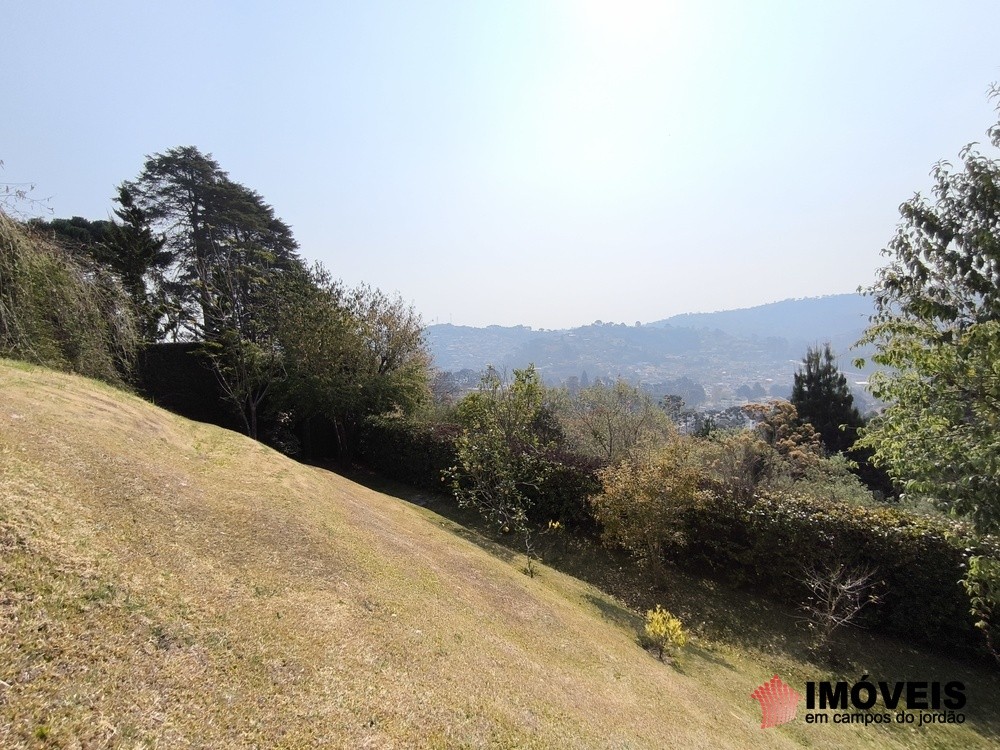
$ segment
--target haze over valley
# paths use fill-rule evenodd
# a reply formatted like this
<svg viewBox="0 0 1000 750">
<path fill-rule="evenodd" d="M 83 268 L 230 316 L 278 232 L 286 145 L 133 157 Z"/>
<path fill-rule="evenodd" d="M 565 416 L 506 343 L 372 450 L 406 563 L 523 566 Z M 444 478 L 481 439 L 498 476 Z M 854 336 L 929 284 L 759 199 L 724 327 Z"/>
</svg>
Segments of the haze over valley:
<svg viewBox="0 0 1000 750">
<path fill-rule="evenodd" d="M 871 299 L 857 293 L 788 300 L 744 309 L 679 315 L 644 324 L 594 322 L 590 325 L 561 330 L 492 326 L 482 328 L 445 324 L 429 325 L 425 331 L 435 367 L 453 375 L 462 371 L 460 389 L 476 386 L 479 372 L 489 365 L 510 371 L 534 364 L 547 383 L 585 386 L 596 378 L 611 382 L 620 377 L 658 396 L 679 395 L 689 407 L 722 408 L 764 397 L 789 397 L 793 378 L 808 348 L 830 344 L 858 397 L 864 399 L 863 384 L 871 366 L 862 371 L 854 367 L 854 359 L 870 354 L 865 348 L 853 348 L 867 326 L 873 310 Z"/>
</svg>

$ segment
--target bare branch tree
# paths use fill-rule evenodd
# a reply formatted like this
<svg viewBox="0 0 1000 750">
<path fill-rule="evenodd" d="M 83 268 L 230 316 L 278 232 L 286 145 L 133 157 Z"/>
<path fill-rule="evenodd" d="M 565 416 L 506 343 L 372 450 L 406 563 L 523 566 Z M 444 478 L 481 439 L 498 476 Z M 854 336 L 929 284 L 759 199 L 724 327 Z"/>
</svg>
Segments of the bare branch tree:
<svg viewBox="0 0 1000 750">
<path fill-rule="evenodd" d="M 880 597 L 876 592 L 876 569 L 852 567 L 842 564 L 832 568 L 807 568 L 800 582 L 810 591 L 809 595 L 799 608 L 803 614 L 800 619 L 806 623 L 813 636 L 812 650 L 817 653 L 828 653 L 831 640 L 835 631 L 845 626 L 855 626 L 858 615 L 867 605 L 879 603 Z"/>
<path fill-rule="evenodd" d="M 23 220 L 31 213 L 42 211 L 52 213 L 52 209 L 48 204 L 49 198 L 38 199 L 30 195 L 36 188 L 35 183 L 16 183 L 0 182 L 0 212 L 15 219 Z M 4 169 L 4 162 L 0 159 L 0 170 Z"/>
</svg>

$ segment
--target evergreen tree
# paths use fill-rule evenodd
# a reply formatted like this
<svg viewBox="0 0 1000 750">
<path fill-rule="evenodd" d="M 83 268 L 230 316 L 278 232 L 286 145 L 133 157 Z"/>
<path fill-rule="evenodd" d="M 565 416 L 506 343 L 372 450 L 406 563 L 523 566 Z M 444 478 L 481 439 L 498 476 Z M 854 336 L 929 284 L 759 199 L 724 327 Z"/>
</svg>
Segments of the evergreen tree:
<svg viewBox="0 0 1000 750">
<path fill-rule="evenodd" d="M 803 362 L 803 368 L 795 374 L 791 402 L 795 406 L 801 421 L 812 425 L 819 434 L 825 449 L 831 454 L 839 452 L 845 453 L 850 450 L 857 438 L 858 429 L 863 426 L 863 421 L 848 387 L 846 377 L 837 369 L 831 348 L 827 344 L 821 353 L 818 349 L 809 348 Z"/>
<path fill-rule="evenodd" d="M 173 280 L 167 287 L 174 297 L 176 336 L 211 339 L 222 334 L 225 329 L 247 325 L 246 315 L 254 308 L 248 303 L 270 272 L 290 269 L 301 265 L 296 253 L 298 246 L 288 225 L 275 216 L 273 209 L 259 194 L 232 180 L 213 158 L 192 146 L 175 148 L 148 158 L 140 175 L 135 181 L 123 183 L 122 188 L 134 199 L 134 204 L 165 237 L 164 249 L 170 254 Z"/>
<path fill-rule="evenodd" d="M 284 364 L 270 315 L 275 288 L 282 275 L 303 270 L 291 231 L 259 194 L 230 179 L 211 156 L 191 146 L 175 148 L 148 158 L 138 178 L 119 187 L 120 216 L 128 222 L 131 213 L 148 220 L 164 237 L 163 249 L 156 248 L 153 255 L 169 267 L 163 288 L 169 298 L 163 308 L 168 312 L 165 333 L 203 341 L 222 390 L 239 415 L 248 434 L 256 438 L 259 410 L 276 383 L 284 377 Z"/>
<path fill-rule="evenodd" d="M 50 221 L 34 219 L 27 224 L 34 230 L 61 246 L 87 267 L 93 266 L 112 271 L 119 280 L 133 303 L 139 337 L 148 341 L 157 338 L 160 320 L 165 312 L 162 302 L 162 273 L 171 263 L 171 254 L 163 249 L 164 238 L 154 234 L 145 214 L 135 203 L 131 192 L 124 185 L 119 188 L 115 200 L 120 206 L 113 211 L 121 222 L 104 220 L 93 221 L 77 216 L 67 219 L 57 218 Z"/>
<path fill-rule="evenodd" d="M 119 187 L 116 201 L 120 206 L 113 211 L 121 223 L 112 223 L 104 239 L 95 252 L 97 259 L 114 270 L 119 276 L 136 309 L 140 332 L 143 338 L 148 341 L 158 338 L 160 320 L 164 312 L 162 285 L 162 273 L 171 263 L 171 255 L 163 249 L 165 238 L 154 234 L 144 213 L 136 204 L 130 191 L 124 185 Z"/>
</svg>

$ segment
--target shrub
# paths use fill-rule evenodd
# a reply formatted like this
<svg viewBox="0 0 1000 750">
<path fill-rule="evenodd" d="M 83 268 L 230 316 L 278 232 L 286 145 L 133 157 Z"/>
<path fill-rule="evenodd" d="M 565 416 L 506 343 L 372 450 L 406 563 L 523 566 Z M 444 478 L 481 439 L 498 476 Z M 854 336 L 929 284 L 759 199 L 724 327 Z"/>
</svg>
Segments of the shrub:
<svg viewBox="0 0 1000 750">
<path fill-rule="evenodd" d="M 531 366 L 523 370 L 515 370 L 510 380 L 491 368 L 483 375 L 478 390 L 464 398 L 457 408 L 463 426 L 462 433 L 455 439 L 456 463 L 445 475 L 451 480 L 452 494 L 460 506 L 475 508 L 487 522 L 508 533 L 513 532 L 523 536 L 528 562 L 527 573 L 534 575 L 532 529 L 528 514 L 533 508 L 537 493 L 551 472 L 551 465 L 546 459 L 546 453 L 554 447 L 554 436 L 550 430 L 547 410 L 544 401 L 544 387 L 536 370 Z"/>
<path fill-rule="evenodd" d="M 441 476 L 457 463 L 455 442 L 461 431 L 459 425 L 443 423 L 428 424 L 393 418 L 373 418 L 362 427 L 357 458 L 364 464 L 386 476 L 413 486 L 446 493 L 452 488 Z M 546 453 L 544 458 L 549 468 L 537 486 L 525 488 L 533 501 L 527 515 L 533 523 L 546 524 L 550 521 L 558 521 L 563 526 L 588 533 L 596 531 L 597 526 L 587 499 L 601 489 L 598 474 L 601 465 L 597 461 L 565 451 L 554 450 Z"/>
<path fill-rule="evenodd" d="M 550 468 L 536 489 L 529 489 L 529 493 L 535 497 L 529 512 L 529 519 L 536 523 L 545 524 L 551 521 L 557 521 L 564 526 L 587 533 L 594 533 L 598 528 L 588 499 L 601 490 L 599 474 L 602 464 L 597 460 L 566 451 L 556 449 L 546 453 L 545 458 Z"/>
<path fill-rule="evenodd" d="M 656 583 L 661 579 L 664 548 L 669 544 L 683 543 L 681 520 L 684 508 L 694 503 L 700 494 L 701 472 L 691 461 L 686 440 L 675 439 L 650 458 L 633 462 L 627 459 L 600 472 L 601 492 L 592 498 L 593 513 L 602 527 L 605 541 L 625 549 L 646 564 Z"/>
<path fill-rule="evenodd" d="M 680 620 L 658 604 L 655 609 L 647 611 L 645 621 L 644 633 L 646 643 L 658 649 L 658 658 L 662 660 L 665 654 L 671 658 L 676 658 L 679 651 L 687 642 L 688 636 Z"/>
<path fill-rule="evenodd" d="M 799 608 L 812 636 L 812 649 L 815 654 L 830 658 L 833 633 L 842 627 L 854 625 L 860 613 L 867 605 L 878 603 L 879 598 L 875 591 L 877 583 L 875 569 L 849 568 L 843 564 L 832 568 L 809 567 L 804 573 L 801 582 L 809 591 L 809 596 L 800 604 Z"/>
<path fill-rule="evenodd" d="M 118 279 L 108 271 L 84 266 L 59 247 L 28 235 L 23 228 L 0 212 L 0 355 L 77 373 L 115 383 L 122 383 L 132 367 L 139 341 L 133 308 Z"/>
</svg>

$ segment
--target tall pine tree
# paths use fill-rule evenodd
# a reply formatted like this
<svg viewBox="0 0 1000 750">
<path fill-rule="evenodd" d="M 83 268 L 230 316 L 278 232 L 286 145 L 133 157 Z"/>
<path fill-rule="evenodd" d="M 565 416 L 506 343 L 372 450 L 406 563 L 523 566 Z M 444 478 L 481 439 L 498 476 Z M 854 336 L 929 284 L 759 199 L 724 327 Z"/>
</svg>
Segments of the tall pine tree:
<svg viewBox="0 0 1000 750">
<path fill-rule="evenodd" d="M 271 272 L 302 267 L 296 251 L 298 246 L 288 225 L 281 220 L 259 194 L 232 180 L 213 158 L 192 146 L 175 148 L 148 158 L 138 179 L 122 185 L 155 229 L 161 232 L 166 240 L 164 248 L 171 256 L 172 283 L 166 286 L 174 295 L 174 308 L 179 311 L 176 336 L 211 340 L 230 327 L 247 327 L 246 312 L 254 306 L 248 302 Z"/>
<path fill-rule="evenodd" d="M 163 237 L 168 269 L 163 287 L 169 298 L 164 308 L 168 319 L 163 333 L 202 341 L 214 368 L 222 392 L 235 409 L 249 435 L 257 438 L 259 411 L 286 371 L 271 317 L 275 284 L 287 274 L 304 272 L 291 231 L 259 194 L 232 180 L 211 156 L 191 146 L 175 148 L 148 158 L 138 179 L 122 184 L 120 191 Z"/>
<path fill-rule="evenodd" d="M 825 345 L 822 353 L 817 349 L 809 348 L 803 362 L 803 367 L 795 375 L 791 401 L 795 406 L 801 420 L 812 425 L 820 435 L 824 447 L 828 453 L 846 452 L 850 450 L 857 438 L 858 430 L 864 423 L 848 387 L 846 377 L 837 369 L 834 356 L 829 345 Z"/>
</svg>

